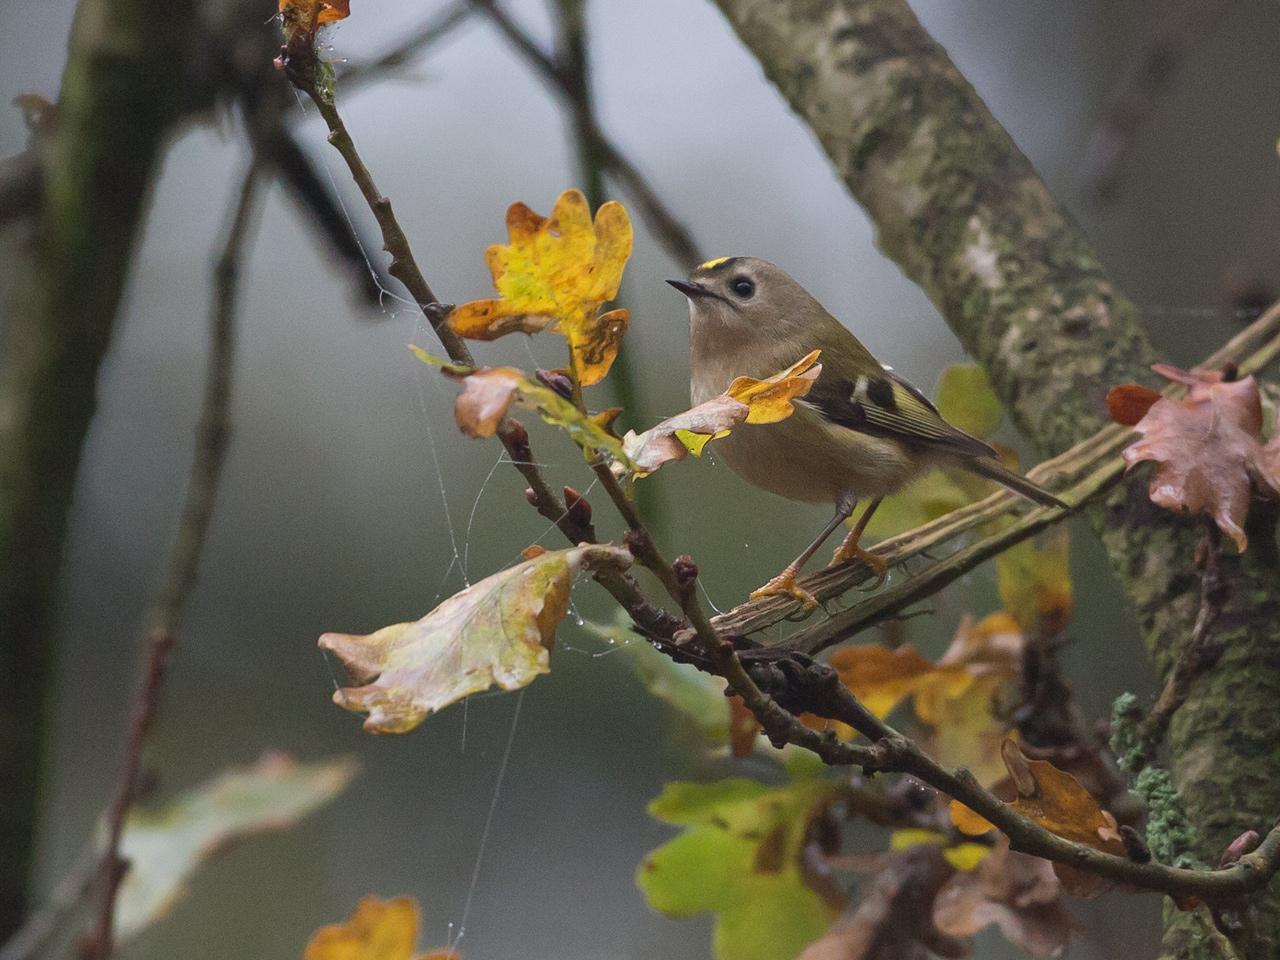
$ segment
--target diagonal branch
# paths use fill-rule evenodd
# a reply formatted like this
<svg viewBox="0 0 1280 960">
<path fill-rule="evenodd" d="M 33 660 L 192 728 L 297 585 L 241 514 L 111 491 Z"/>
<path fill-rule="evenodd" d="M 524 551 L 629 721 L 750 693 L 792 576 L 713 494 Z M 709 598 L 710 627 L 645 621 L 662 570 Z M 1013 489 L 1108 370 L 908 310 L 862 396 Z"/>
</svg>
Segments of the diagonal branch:
<svg viewBox="0 0 1280 960">
<path fill-rule="evenodd" d="M 400 41 L 373 59 L 366 62 L 350 64 L 338 72 L 338 80 L 346 89 L 373 81 L 398 70 L 436 44 L 451 35 L 469 19 L 473 11 L 471 0 L 456 0 L 404 36 Z"/>
<path fill-rule="evenodd" d="M 841 682 L 832 668 L 798 656 L 786 675 L 786 699 L 787 717 L 781 722 L 773 716 L 773 729 L 765 728 L 774 744 L 791 743 L 814 749 L 828 764 L 861 766 L 867 773 L 899 772 L 910 775 L 969 807 L 1007 835 L 1013 850 L 1085 870 L 1120 883 L 1182 897 L 1193 896 L 1209 901 L 1230 900 L 1262 890 L 1280 868 L 1280 823 L 1273 827 L 1256 850 L 1229 868 L 1208 871 L 1178 868 L 1152 862 L 1138 862 L 1060 837 L 1026 817 L 982 787 L 966 769 L 949 770 L 930 758 L 912 741 L 867 710 Z M 818 735 L 803 725 L 795 714 L 807 712 L 846 723 L 871 741 L 870 745 L 842 742 L 830 731 Z M 821 741 L 821 751 L 810 745 L 815 738 Z M 758 686 L 771 687 L 765 679 Z"/>
<path fill-rule="evenodd" d="M 129 866 L 118 853 L 125 819 L 137 793 L 145 745 L 158 708 L 169 656 L 176 643 L 185 604 L 195 583 L 200 558 L 215 502 L 229 436 L 229 414 L 235 341 L 235 316 L 242 251 L 252 225 L 258 182 L 257 161 L 252 162 L 238 194 L 224 250 L 215 267 L 215 288 L 206 384 L 186 498 L 168 563 L 164 585 L 152 605 L 141 687 L 135 697 L 126 745 L 126 755 L 119 770 L 106 820 L 107 841 L 97 869 L 100 901 L 94 930 L 81 946 L 83 960 L 108 960 L 114 953 L 113 927 L 117 892 Z"/>
<path fill-rule="evenodd" d="M 676 262 L 686 268 L 700 261 L 697 245 L 689 231 L 669 208 L 640 171 L 601 129 L 594 114 L 588 88 L 579 81 L 580 75 L 570 64 L 565 64 L 543 51 L 495 0 L 471 0 L 475 7 L 482 11 L 525 59 L 552 87 L 572 110 L 579 142 L 632 198 L 646 223 Z"/>
<path fill-rule="evenodd" d="M 291 82 L 311 99 L 328 127 L 330 144 L 340 153 L 378 224 L 386 251 L 393 257 L 388 272 L 405 286 L 436 333 L 449 358 L 460 365 L 476 366 L 468 347 L 445 323 L 449 308 L 438 300 L 419 268 L 408 241 L 388 199 L 379 191 L 333 101 L 320 93 L 316 85 L 317 60 L 312 44 L 295 41 L 283 48 L 279 62 Z M 582 512 L 568 509 L 547 482 L 531 452 L 527 431 L 516 420 L 506 419 L 496 432 L 512 463 L 529 485 L 525 495 L 541 515 L 556 525 L 571 543 L 594 542 L 594 531 L 582 519 Z M 649 602 L 632 576 L 603 569 L 595 577 L 628 613 L 640 629 L 657 636 L 669 633 L 678 622 L 670 613 Z"/>
<path fill-rule="evenodd" d="M 938 591 L 984 561 L 1070 515 L 1061 509 L 1039 508 L 995 532 L 965 545 L 938 562 L 818 623 L 778 640 L 762 640 L 768 646 L 813 654 L 896 615 Z M 1123 476 L 1124 464 L 1118 454 L 1132 433 L 1126 428 L 1111 424 L 1069 450 L 1029 471 L 1027 476 L 1060 489 L 1064 499 L 1075 507 L 1088 503 L 1112 487 Z M 1024 504 L 1021 497 L 1002 491 L 879 544 L 875 551 L 894 567 L 945 545 L 961 541 L 990 522 L 1010 515 Z M 1235 362 L 1242 374 L 1259 372 L 1280 356 L 1280 305 L 1274 306 L 1200 365 L 1207 370 Z M 712 619 L 719 633 L 746 637 L 795 615 L 800 605 L 789 597 L 771 597 L 746 602 Z M 800 583 L 821 600 L 834 598 L 873 578 L 866 564 L 856 563 L 822 570 L 803 578 Z M 1176 398 L 1186 393 L 1182 385 L 1168 385 L 1163 394 Z"/>
</svg>

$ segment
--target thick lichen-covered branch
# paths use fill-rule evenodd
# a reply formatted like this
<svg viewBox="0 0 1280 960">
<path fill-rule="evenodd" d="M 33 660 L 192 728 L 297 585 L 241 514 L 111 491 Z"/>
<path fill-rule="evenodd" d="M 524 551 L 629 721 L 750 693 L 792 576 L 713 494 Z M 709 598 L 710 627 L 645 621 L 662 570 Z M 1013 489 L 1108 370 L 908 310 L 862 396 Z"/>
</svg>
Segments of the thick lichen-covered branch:
<svg viewBox="0 0 1280 960">
<path fill-rule="evenodd" d="M 923 288 L 974 357 L 981 362 L 1019 427 L 1044 451 L 1064 450 L 1098 430 L 1105 420 L 1104 393 L 1108 384 L 1149 380 L 1149 365 L 1158 358 L 1131 303 L 1115 288 L 1087 241 L 971 86 L 901 0 L 716 0 L 732 25 L 794 108 L 810 125 L 838 172 L 876 224 L 880 246 Z M 1210 642 L 1223 653 L 1213 670 L 1199 677 L 1170 726 L 1172 769 L 1187 812 L 1200 831 L 1206 859 L 1247 829 L 1265 830 L 1280 807 L 1280 711 L 1280 595 L 1274 550 L 1254 549 L 1220 560 L 1225 596 Z M 1151 505 L 1140 482 L 1119 488 L 1090 514 L 1126 589 L 1161 680 L 1166 678 L 1199 609 L 1198 581 L 1192 564 L 1197 528 Z M 1247 957 L 1274 956 L 1280 949 L 1280 898 L 1264 898 L 1239 946 Z M 1258 530 L 1257 541 L 1267 543 L 1274 531 Z"/>
</svg>

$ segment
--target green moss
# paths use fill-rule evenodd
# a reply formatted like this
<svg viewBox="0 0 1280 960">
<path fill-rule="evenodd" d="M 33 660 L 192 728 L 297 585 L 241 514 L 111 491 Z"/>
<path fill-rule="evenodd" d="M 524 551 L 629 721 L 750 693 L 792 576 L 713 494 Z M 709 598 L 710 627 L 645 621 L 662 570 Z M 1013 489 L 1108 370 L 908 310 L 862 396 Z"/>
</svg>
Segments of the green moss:
<svg viewBox="0 0 1280 960">
<path fill-rule="evenodd" d="M 1133 791 L 1146 803 L 1148 814 L 1146 833 L 1148 845 L 1154 857 L 1161 863 L 1188 869 L 1204 868 L 1205 864 L 1194 853 L 1199 839 L 1197 832 L 1188 819 L 1180 803 L 1171 773 L 1166 769 L 1150 766 L 1139 772 Z"/>
<path fill-rule="evenodd" d="M 1110 746 L 1121 768 L 1131 773 L 1136 773 L 1146 766 L 1147 761 L 1139 733 L 1139 726 L 1142 714 L 1136 696 L 1126 692 L 1118 697 L 1113 705 L 1111 723 Z"/>
</svg>

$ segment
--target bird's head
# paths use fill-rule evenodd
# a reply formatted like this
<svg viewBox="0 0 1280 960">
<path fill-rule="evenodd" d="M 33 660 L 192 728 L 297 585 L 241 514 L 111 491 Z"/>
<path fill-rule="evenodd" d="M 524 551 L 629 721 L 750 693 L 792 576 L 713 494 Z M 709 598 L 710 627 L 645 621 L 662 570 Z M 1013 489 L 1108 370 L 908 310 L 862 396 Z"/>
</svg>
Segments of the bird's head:
<svg viewBox="0 0 1280 960">
<path fill-rule="evenodd" d="M 696 333 L 722 332 L 743 339 L 755 336 L 773 337 L 795 330 L 812 311 L 817 302 L 782 269 L 769 261 L 751 257 L 723 257 L 698 265 L 687 280 L 668 280 L 669 284 L 686 296 L 689 300 L 691 328 Z"/>
</svg>

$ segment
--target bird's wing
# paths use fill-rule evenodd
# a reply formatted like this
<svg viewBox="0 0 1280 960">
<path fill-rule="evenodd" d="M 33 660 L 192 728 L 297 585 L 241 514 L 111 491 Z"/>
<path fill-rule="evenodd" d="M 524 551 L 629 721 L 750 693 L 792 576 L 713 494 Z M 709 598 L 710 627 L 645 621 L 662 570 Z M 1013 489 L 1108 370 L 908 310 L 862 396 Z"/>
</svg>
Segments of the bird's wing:
<svg viewBox="0 0 1280 960">
<path fill-rule="evenodd" d="M 824 372 L 801 403 L 813 409 L 829 422 L 856 431 L 963 456 L 996 457 L 997 453 L 992 447 L 948 423 L 922 392 L 890 371 L 882 369 L 878 373 L 850 378 Z"/>
</svg>

